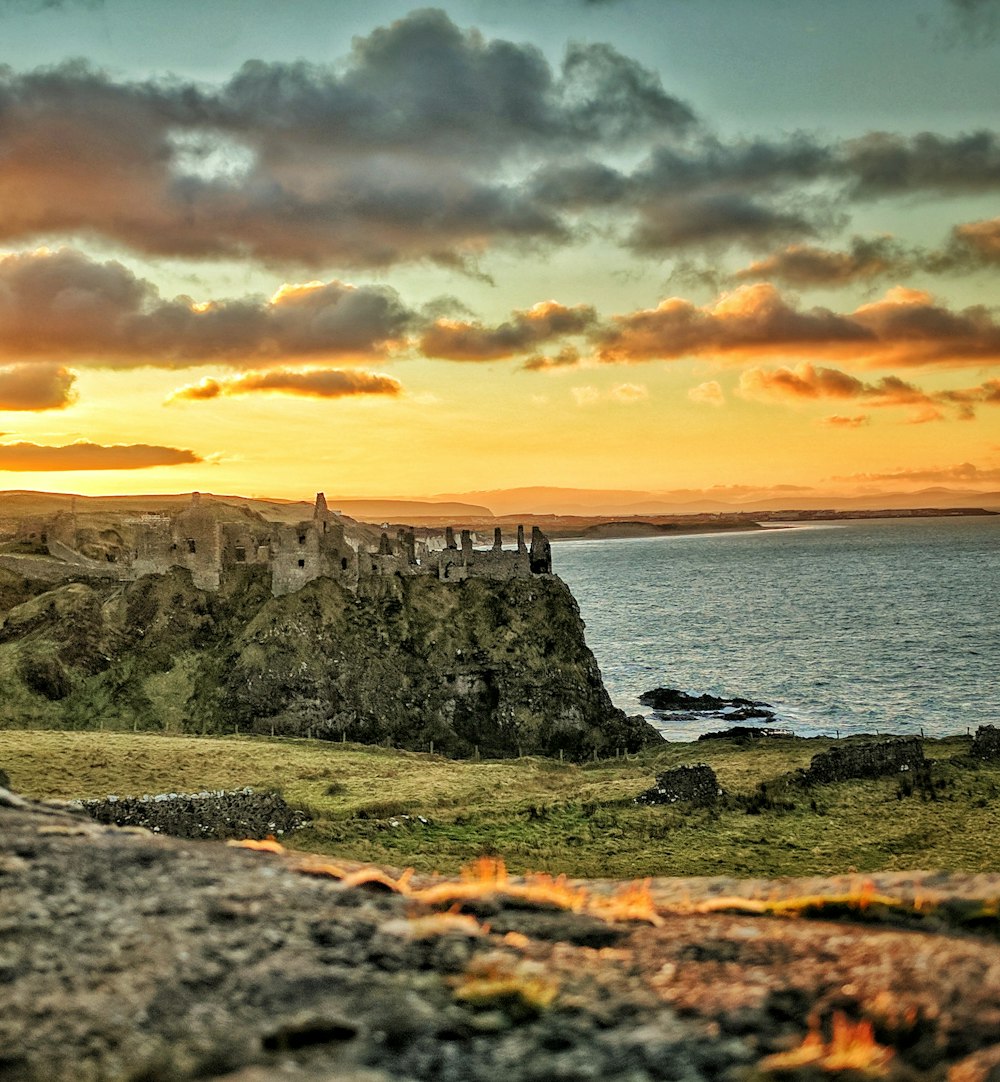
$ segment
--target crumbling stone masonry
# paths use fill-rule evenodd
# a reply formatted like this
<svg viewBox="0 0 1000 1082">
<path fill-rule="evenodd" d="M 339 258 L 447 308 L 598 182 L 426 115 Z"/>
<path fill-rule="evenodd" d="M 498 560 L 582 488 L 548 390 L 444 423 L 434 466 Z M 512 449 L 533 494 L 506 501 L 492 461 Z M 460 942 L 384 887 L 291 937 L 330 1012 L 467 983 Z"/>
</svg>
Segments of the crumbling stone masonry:
<svg viewBox="0 0 1000 1082">
<path fill-rule="evenodd" d="M 111 797 L 81 801 L 79 805 L 92 818 L 100 822 L 122 826 L 138 826 L 159 833 L 186 838 L 240 839 L 280 835 L 300 828 L 307 820 L 306 814 L 289 806 L 280 795 L 272 791 L 246 789 L 182 794 L 172 793 L 138 797 Z"/>
<path fill-rule="evenodd" d="M 161 574 L 178 567 L 189 570 L 196 588 L 217 591 L 227 578 L 247 568 L 262 567 L 269 572 L 273 596 L 290 594 L 319 578 L 331 578 L 354 593 L 367 593 L 381 576 L 431 575 L 451 583 L 478 577 L 502 581 L 551 574 L 551 546 L 539 528 L 533 528 L 530 548 L 525 544 L 523 527 L 518 527 L 517 550 L 503 550 L 501 530 L 495 530 L 491 549 L 475 549 L 472 532 L 463 529 L 459 544 L 449 526 L 441 550 L 416 540 L 413 528 L 399 530 L 393 539 L 384 531 L 374 552 L 346 535 L 348 521 L 328 508 L 324 493 L 317 494 L 312 519 L 292 524 L 271 521 L 248 509 L 211 501 L 194 492 L 189 506 L 176 514 L 144 514 L 115 521 L 118 528 L 98 531 L 79 524 L 73 512 L 25 523 L 18 539 L 34 547 L 31 553 L 0 555 L 0 564 L 27 576 L 54 581 L 81 578 L 98 578 L 129 582 L 149 574 Z"/>
<path fill-rule="evenodd" d="M 857 778 L 872 778 L 920 770 L 925 764 L 922 740 L 918 737 L 902 737 L 882 741 L 851 744 L 837 746 L 813 756 L 809 767 L 802 775 L 803 784 L 823 784 Z"/>
<path fill-rule="evenodd" d="M 657 776 L 655 785 L 635 798 L 635 803 L 646 804 L 672 804 L 684 802 L 699 806 L 709 806 L 715 804 L 723 794 L 714 771 L 708 764 L 697 764 L 689 766 L 681 766 L 667 771 Z"/>
<path fill-rule="evenodd" d="M 979 727 L 973 739 L 969 754 L 975 759 L 988 760 L 1000 760 L 1000 729 L 993 725 L 985 725 Z"/>
</svg>

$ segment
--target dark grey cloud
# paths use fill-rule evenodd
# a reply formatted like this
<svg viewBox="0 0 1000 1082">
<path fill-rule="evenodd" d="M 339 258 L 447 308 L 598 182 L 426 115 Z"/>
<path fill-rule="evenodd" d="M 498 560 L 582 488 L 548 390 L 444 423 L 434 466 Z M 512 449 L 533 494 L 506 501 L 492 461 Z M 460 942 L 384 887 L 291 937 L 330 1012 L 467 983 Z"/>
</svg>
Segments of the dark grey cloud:
<svg viewBox="0 0 1000 1082">
<path fill-rule="evenodd" d="M 966 40 L 974 44 L 983 44 L 995 40 L 1000 32 L 1000 0 L 945 0 L 958 28 Z"/>
<path fill-rule="evenodd" d="M 938 248 L 907 246 L 891 236 L 853 237 L 844 250 L 795 243 L 751 263 L 732 275 L 734 281 L 773 281 L 799 288 L 821 287 L 828 288 L 889 279 L 899 280 L 917 271 L 935 274 L 966 273 L 1000 266 L 1000 218 L 956 224 L 944 245 Z M 719 287 L 726 278 L 710 268 L 692 264 L 681 266 L 673 275 L 682 281 Z"/>
<path fill-rule="evenodd" d="M 687 149 L 659 147 L 636 173 L 633 180 L 640 193 L 647 196 L 675 195 L 702 192 L 714 186 L 720 189 L 738 188 L 745 191 L 778 191 L 788 184 L 801 184 L 824 178 L 837 160 L 834 149 L 804 135 L 794 135 L 782 142 L 770 142 L 763 139 L 745 140 L 727 144 L 713 138 L 702 139 Z"/>
<path fill-rule="evenodd" d="M 928 253 L 924 262 L 928 269 L 936 273 L 963 273 L 984 269 L 1000 267 L 1000 217 L 992 219 L 960 224 L 953 228 L 948 242 L 941 250 Z"/>
<path fill-rule="evenodd" d="M 758 249 L 783 238 L 811 236 L 816 234 L 818 227 L 803 214 L 784 210 L 736 193 L 729 193 L 705 197 L 664 200 L 643 207 L 640 220 L 628 236 L 629 246 L 639 253 L 655 254 L 680 248 L 740 245 L 752 249 Z"/>
<path fill-rule="evenodd" d="M 559 211 L 533 197 L 522 179 L 538 164 L 613 144 L 678 138 L 695 124 L 690 108 L 664 90 L 655 74 L 606 45 L 571 45 L 557 68 L 536 48 L 461 30 L 441 11 L 422 10 L 357 40 L 344 67 L 250 61 L 225 85 L 213 87 L 174 81 L 122 83 L 78 63 L 22 74 L 0 72 L 0 125 L 5 143 L 0 165 L 0 241 L 10 242 L 41 234 L 96 234 L 148 253 L 200 257 L 237 257 L 303 265 L 380 266 L 422 258 L 462 264 L 496 243 L 548 243 L 568 240 L 571 228 Z"/>
<path fill-rule="evenodd" d="M 531 191 L 538 202 L 563 212 L 581 213 L 589 208 L 624 214 L 630 223 L 623 241 L 638 253 L 657 254 L 693 247 L 717 248 L 738 245 L 756 251 L 780 241 L 814 237 L 831 225 L 830 196 L 808 191 L 810 185 L 827 177 L 837 161 L 834 150 L 804 136 L 795 136 L 782 143 L 753 140 L 727 144 L 706 136 L 691 140 L 685 146 L 658 146 L 643 163 L 628 175 L 594 159 L 552 164 L 536 172 Z"/>
<path fill-rule="evenodd" d="M 14 245 L 41 236 L 100 237 L 149 255 L 247 259 L 275 265 L 320 268 L 384 267 L 430 259 L 474 272 L 481 255 L 500 244 L 529 250 L 568 243 L 596 226 L 639 254 L 656 256 L 733 247 L 760 254 L 781 245 L 813 243 L 840 227 L 854 202 L 928 194 L 948 196 L 1000 190 L 1000 135 L 987 130 L 959 135 L 871 133 L 842 143 L 807 135 L 725 141 L 714 136 L 653 72 L 606 44 L 571 44 L 556 65 L 537 48 L 461 29 L 440 11 L 426 8 L 358 39 L 342 66 L 251 61 L 221 85 L 172 80 L 123 82 L 78 62 L 26 73 L 0 70 L 0 244 Z"/>
<path fill-rule="evenodd" d="M 446 152 L 460 159 L 495 159 L 509 148 L 577 148 L 615 137 L 666 135 L 691 128 L 695 119 L 690 107 L 665 91 L 656 75 L 608 45 L 571 43 L 559 69 L 553 69 L 539 49 L 459 29 L 443 11 L 425 8 L 356 40 L 345 71 L 304 63 L 249 62 L 216 94 L 203 98 L 208 109 L 227 130 L 245 130 L 272 155 L 299 146 L 295 136 L 308 135 L 310 145 L 406 150 L 425 160 Z"/>
<path fill-rule="evenodd" d="M 834 174 L 843 177 L 853 198 L 863 200 L 918 193 L 951 194 L 990 191 L 1000 188 L 1000 133 L 986 130 L 950 137 L 927 132 L 907 137 L 882 132 L 872 133 L 844 145 L 837 158 Z"/>
<path fill-rule="evenodd" d="M 18 12 L 39 13 L 45 11 L 54 11 L 77 7 L 95 9 L 103 7 L 105 0 L 0 0 L 0 17 L 10 13 Z"/>
<path fill-rule="evenodd" d="M 845 250 L 833 250 L 812 245 L 793 244 L 754 262 L 736 273 L 735 279 L 739 281 L 760 280 L 779 281 L 797 288 L 842 286 L 858 282 L 871 282 L 910 273 L 919 263 L 918 253 L 890 237 L 883 236 L 871 238 L 854 236 Z"/>
<path fill-rule="evenodd" d="M 76 363 L 119 368 L 146 365 L 182 367 L 215 361 L 243 369 L 320 358 L 376 358 L 385 355 L 417 325 L 417 317 L 391 288 L 372 286 L 356 287 L 336 281 L 283 288 L 271 298 L 245 297 L 200 304 L 187 297 L 163 298 L 154 286 L 115 261 L 97 262 L 71 249 L 15 255 L 0 259 L 0 358 L 11 362 L 72 360 Z"/>
<path fill-rule="evenodd" d="M 683 144 L 655 148 L 643 164 L 627 173 L 598 160 L 584 159 L 550 164 L 536 172 L 530 191 L 537 203 L 567 215 L 598 211 L 632 224 L 624 230 L 624 241 L 641 254 L 662 254 L 690 248 L 738 246 L 760 252 L 779 242 L 798 243 L 825 235 L 845 224 L 852 204 L 915 195 L 955 196 L 1000 190 L 1000 133 L 980 131 L 952 136 L 923 133 L 911 137 L 872 132 L 859 139 L 827 144 L 803 134 L 776 141 L 758 139 L 726 143 L 700 134 Z M 891 242 L 854 241 L 849 259 L 861 278 L 890 255 L 901 266 L 905 255 L 900 249 L 890 254 Z M 835 266 L 836 260 L 812 261 L 817 276 L 850 274 L 851 267 Z M 803 256 L 795 268 L 800 277 L 810 274 Z M 950 263 L 958 270 L 961 252 L 957 248 Z"/>
</svg>

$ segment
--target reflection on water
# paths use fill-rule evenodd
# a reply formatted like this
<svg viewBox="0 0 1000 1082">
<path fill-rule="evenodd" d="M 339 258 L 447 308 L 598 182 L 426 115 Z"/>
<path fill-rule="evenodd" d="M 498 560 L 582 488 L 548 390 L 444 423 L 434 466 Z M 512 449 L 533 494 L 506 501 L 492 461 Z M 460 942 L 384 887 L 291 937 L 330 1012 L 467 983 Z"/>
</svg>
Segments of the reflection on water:
<svg viewBox="0 0 1000 1082">
<path fill-rule="evenodd" d="M 766 700 L 778 708 L 780 719 L 799 733 L 882 731 L 945 734 L 1000 721 L 1000 629 L 1000 517 L 861 521 L 790 529 L 681 537 L 555 543 L 553 568 L 571 587 L 587 625 L 587 642 L 596 655 L 613 701 L 629 713 L 651 713 L 638 703 L 638 694 L 655 686 Z M 719 723 L 676 723 L 666 736 L 687 740 Z"/>
</svg>

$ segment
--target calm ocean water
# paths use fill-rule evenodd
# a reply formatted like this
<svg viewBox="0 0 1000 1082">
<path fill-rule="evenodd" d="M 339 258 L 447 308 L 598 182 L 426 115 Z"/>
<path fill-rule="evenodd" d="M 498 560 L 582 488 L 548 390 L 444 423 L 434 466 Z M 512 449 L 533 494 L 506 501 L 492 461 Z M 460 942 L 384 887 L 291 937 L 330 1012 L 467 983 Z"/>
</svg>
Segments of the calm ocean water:
<svg viewBox="0 0 1000 1082">
<path fill-rule="evenodd" d="M 777 707 L 780 722 L 801 735 L 866 732 L 950 734 L 985 723 L 1000 724 L 1000 517 L 860 521 L 757 532 L 627 540 L 560 542 L 553 546 L 554 569 L 572 588 L 587 626 L 587 641 L 596 656 L 613 702 L 628 713 L 652 714 L 637 701 L 643 691 L 662 685 L 689 691 L 761 699 Z M 670 739 L 692 739 L 720 722 L 674 722 L 664 733 Z"/>
</svg>

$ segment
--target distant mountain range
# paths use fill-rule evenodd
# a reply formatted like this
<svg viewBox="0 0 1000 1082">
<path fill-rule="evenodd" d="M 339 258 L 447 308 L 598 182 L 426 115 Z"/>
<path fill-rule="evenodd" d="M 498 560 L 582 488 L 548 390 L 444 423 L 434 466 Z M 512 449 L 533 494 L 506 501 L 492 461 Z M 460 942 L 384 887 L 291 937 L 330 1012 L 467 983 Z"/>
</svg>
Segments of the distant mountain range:
<svg viewBox="0 0 1000 1082">
<path fill-rule="evenodd" d="M 618 490 L 593 490 L 547 487 L 527 487 L 499 490 L 479 491 L 436 496 L 434 500 L 451 500 L 485 505 L 497 516 L 516 514 L 602 516 L 639 515 L 674 515 L 788 510 L 877 510 L 882 509 L 980 507 L 1000 510 L 1000 491 L 984 492 L 935 487 L 909 492 L 884 492 L 853 496 L 826 495 L 795 488 L 784 491 L 772 489 L 758 494 L 748 493 L 726 498 L 690 491 L 661 492 Z"/>
<path fill-rule="evenodd" d="M 329 508 L 362 522 L 427 524 L 462 523 L 515 515 L 606 517 L 654 515 L 723 514 L 803 510 L 873 511 L 883 509 L 980 507 L 1000 511 L 1000 493 L 933 487 L 907 492 L 886 492 L 852 496 L 822 495 L 810 490 L 790 489 L 785 493 L 775 489 L 725 498 L 690 491 L 658 492 L 623 490 L 594 490 L 537 486 L 442 495 L 423 499 L 342 499 L 334 495 L 327 497 Z M 0 492 L 0 519 L 49 514 L 70 509 L 74 500 L 80 512 L 145 512 L 175 510 L 190 500 L 190 494 L 101 496 L 93 497 L 19 490 Z M 311 516 L 312 502 L 212 494 L 212 499 L 251 507 L 271 519 L 295 521 Z"/>
<path fill-rule="evenodd" d="M 0 519 L 50 515 L 76 507 L 80 513 L 100 512 L 109 513 L 175 511 L 191 501 L 191 493 L 155 495 L 90 496 L 17 490 L 0 492 Z M 494 513 L 487 507 L 452 501 L 384 500 L 333 499 L 327 500 L 330 509 L 362 522 L 422 523 L 492 518 Z M 246 506 L 272 520 L 295 522 L 312 516 L 312 501 L 296 501 L 279 498 L 262 498 L 227 495 L 205 494 L 215 501 Z"/>
</svg>

